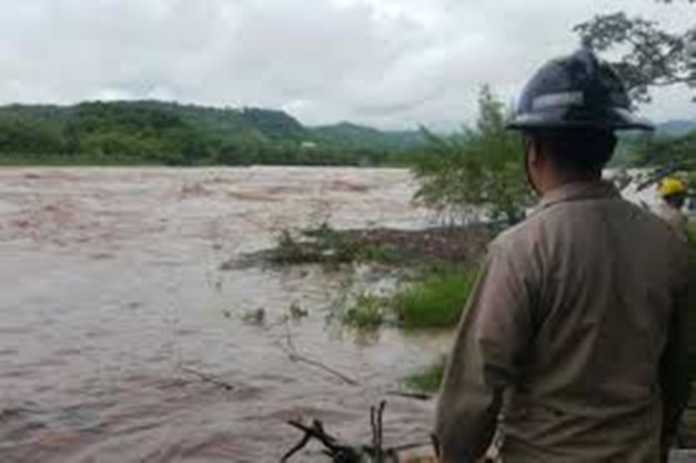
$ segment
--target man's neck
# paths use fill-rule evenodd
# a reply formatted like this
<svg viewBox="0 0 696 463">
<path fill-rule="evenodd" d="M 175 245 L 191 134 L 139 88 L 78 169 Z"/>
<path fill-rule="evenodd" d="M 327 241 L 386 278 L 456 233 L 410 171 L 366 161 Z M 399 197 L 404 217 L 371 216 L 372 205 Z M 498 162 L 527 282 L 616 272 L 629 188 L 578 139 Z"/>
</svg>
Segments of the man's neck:
<svg viewBox="0 0 696 463">
<path fill-rule="evenodd" d="M 542 190 L 543 195 L 569 184 L 580 183 L 591 183 L 600 182 L 602 178 L 601 173 L 590 172 L 586 173 L 559 173 L 545 180 Z"/>
</svg>

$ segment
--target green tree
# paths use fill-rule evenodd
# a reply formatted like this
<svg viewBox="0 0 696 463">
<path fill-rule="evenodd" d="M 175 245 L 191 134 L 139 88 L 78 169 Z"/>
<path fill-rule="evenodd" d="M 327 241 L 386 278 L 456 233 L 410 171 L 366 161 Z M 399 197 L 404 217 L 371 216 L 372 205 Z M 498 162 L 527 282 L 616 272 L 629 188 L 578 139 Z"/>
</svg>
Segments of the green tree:
<svg viewBox="0 0 696 463">
<path fill-rule="evenodd" d="M 640 17 L 632 17 L 623 12 L 618 12 L 610 14 L 599 15 L 574 27 L 574 31 L 579 34 L 584 43 L 601 53 L 618 57 L 611 62 L 625 82 L 635 102 L 650 102 L 650 89 L 654 87 L 662 87 L 680 84 L 685 84 L 696 91 L 696 29 L 684 30 L 675 32 L 667 30 L 655 21 Z M 696 0 L 687 0 L 673 2 L 669 0 L 657 0 L 661 3 L 690 3 L 696 15 Z"/>
<path fill-rule="evenodd" d="M 692 98 L 696 103 L 696 29 L 673 31 L 667 29 L 655 21 L 640 17 L 631 17 L 624 12 L 596 16 L 590 20 L 577 25 L 574 29 L 585 43 L 601 53 L 615 58 L 612 63 L 625 82 L 631 96 L 637 104 L 651 101 L 651 89 L 676 85 L 685 85 L 692 91 Z M 696 171 L 696 143 L 695 134 L 682 137 L 640 137 L 631 143 L 631 153 L 622 152 L 623 156 L 632 165 L 657 167 L 657 171 L 652 176 L 655 181 L 673 171 Z M 672 4 L 688 4 L 696 15 L 696 0 L 655 0 L 659 3 Z"/>
<path fill-rule="evenodd" d="M 493 94 L 488 86 L 483 86 L 479 98 L 479 117 L 475 129 L 465 129 L 460 133 L 447 137 L 441 137 L 424 130 L 429 143 L 421 155 L 415 158 L 412 170 L 421 185 L 414 196 L 415 201 L 435 210 L 444 218 L 457 222 L 466 222 L 479 219 L 482 211 L 495 220 L 501 220 L 508 224 L 514 224 L 523 218 L 524 210 L 530 199 L 530 192 L 527 186 L 521 154 L 521 144 L 518 135 L 505 130 L 506 115 L 502 104 Z"/>
</svg>

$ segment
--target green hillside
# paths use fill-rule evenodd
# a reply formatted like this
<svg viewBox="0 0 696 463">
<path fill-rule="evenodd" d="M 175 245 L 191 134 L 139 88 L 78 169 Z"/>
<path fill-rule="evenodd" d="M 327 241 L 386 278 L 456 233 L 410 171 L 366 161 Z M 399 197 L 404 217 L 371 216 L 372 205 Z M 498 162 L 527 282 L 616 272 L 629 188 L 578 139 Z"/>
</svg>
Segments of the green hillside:
<svg viewBox="0 0 696 463">
<path fill-rule="evenodd" d="M 638 167 L 655 166 L 679 163 L 693 165 L 696 161 L 696 124 L 688 124 L 677 121 L 659 125 L 655 133 L 641 134 L 631 134 L 619 136 L 621 141 L 610 165 L 612 167 Z"/>
<path fill-rule="evenodd" d="M 373 148 L 385 150 L 406 151 L 425 144 L 425 138 L 420 131 L 382 131 L 369 127 L 354 124 L 347 122 L 343 122 L 338 124 L 325 126 L 320 126 L 313 129 L 314 137 L 319 141 L 343 147 L 365 149 Z"/>
<path fill-rule="evenodd" d="M 155 101 L 89 102 L 72 106 L 14 105 L 0 107 L 0 163 L 11 164 L 35 163 L 120 164 L 136 163 L 182 165 L 213 164 L 243 165 L 248 164 L 370 165 L 391 162 L 398 153 L 416 147 L 420 141 L 418 132 L 391 133 L 347 124 L 313 129 L 304 126 L 291 116 L 282 111 L 253 108 L 214 108 Z"/>
</svg>

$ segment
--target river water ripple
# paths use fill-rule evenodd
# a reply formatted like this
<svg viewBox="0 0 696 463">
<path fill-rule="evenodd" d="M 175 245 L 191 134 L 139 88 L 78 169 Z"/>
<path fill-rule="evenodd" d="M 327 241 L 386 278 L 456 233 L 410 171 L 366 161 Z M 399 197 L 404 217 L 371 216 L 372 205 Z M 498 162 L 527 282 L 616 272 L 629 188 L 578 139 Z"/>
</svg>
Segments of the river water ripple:
<svg viewBox="0 0 696 463">
<path fill-rule="evenodd" d="M 280 271 L 253 267 L 221 271 L 221 264 L 269 246 L 281 228 L 305 226 L 328 218 L 335 227 L 354 228 L 385 226 L 412 228 L 427 225 L 427 214 L 409 204 L 415 186 L 406 171 L 392 169 L 298 168 L 251 168 L 199 169 L 0 168 L 0 462 L 273 462 L 300 437 L 283 422 L 303 415 L 324 420 L 329 430 L 350 439 L 369 440 L 369 406 L 381 399 L 404 375 L 426 364 L 446 348 L 448 336 L 429 333 L 411 335 L 389 330 L 367 337 L 346 332 L 327 322 L 348 275 L 327 273 L 315 267 L 297 267 Z M 387 440 L 396 443 L 422 441 L 428 435 L 432 405 L 392 397 L 386 415 Z M 283 348 L 289 335 L 300 352 L 353 377 L 359 386 L 349 385 L 319 369 L 290 361 Z M 188 368 L 207 373 L 234 386 L 229 392 L 188 373 Z M 309 310 L 308 318 L 288 323 L 282 322 L 292 302 Z M 244 313 L 262 308 L 267 314 L 263 324 L 244 322 Z M 298 461 L 323 461 L 315 450 Z"/>
</svg>

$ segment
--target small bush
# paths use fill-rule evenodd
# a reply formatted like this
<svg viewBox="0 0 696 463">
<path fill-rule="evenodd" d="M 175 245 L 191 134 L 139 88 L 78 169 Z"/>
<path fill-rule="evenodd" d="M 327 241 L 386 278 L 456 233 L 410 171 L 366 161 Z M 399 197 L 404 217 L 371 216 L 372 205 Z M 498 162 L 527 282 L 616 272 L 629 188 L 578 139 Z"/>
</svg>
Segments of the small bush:
<svg viewBox="0 0 696 463">
<path fill-rule="evenodd" d="M 276 239 L 276 246 L 271 250 L 270 258 L 272 262 L 285 265 L 317 263 L 336 266 L 343 263 L 354 262 L 359 256 L 360 250 L 358 244 L 350 237 L 331 228 L 326 222 L 317 228 L 302 230 L 299 237 L 294 236 L 289 230 L 282 230 Z"/>
<path fill-rule="evenodd" d="M 284 230 L 277 236 L 276 245 L 273 251 L 272 260 L 277 263 L 286 264 L 294 264 L 314 262 L 318 262 L 318 255 L 304 245 L 293 237 L 289 230 Z"/>
<path fill-rule="evenodd" d="M 325 256 L 340 262 L 348 262 L 354 260 L 358 252 L 357 243 L 344 233 L 339 232 L 330 226 L 325 220 L 318 228 L 307 229 L 302 231 L 302 235 L 312 240 L 311 243 Z"/>
<path fill-rule="evenodd" d="M 422 371 L 416 373 L 404 379 L 403 383 L 408 389 L 424 393 L 435 393 L 439 390 L 444 374 L 446 363 L 446 359 L 443 355 L 439 360 Z"/>
<path fill-rule="evenodd" d="M 385 302 L 383 299 L 373 295 L 364 293 L 357 296 L 356 300 L 353 306 L 346 311 L 342 321 L 347 325 L 359 328 L 377 328 L 384 322 L 385 316 L 384 310 Z"/>
<path fill-rule="evenodd" d="M 408 328 L 445 327 L 451 327 L 456 325 L 463 311 L 475 283 L 476 272 L 465 270 L 452 270 L 428 277 L 425 281 L 415 284 L 394 296 L 394 308 L 400 321 Z"/>
</svg>

